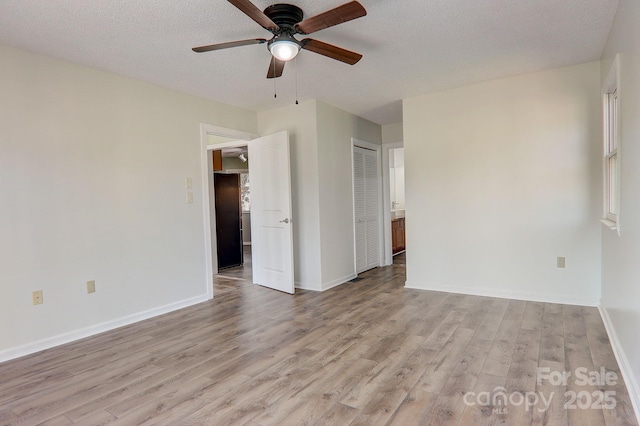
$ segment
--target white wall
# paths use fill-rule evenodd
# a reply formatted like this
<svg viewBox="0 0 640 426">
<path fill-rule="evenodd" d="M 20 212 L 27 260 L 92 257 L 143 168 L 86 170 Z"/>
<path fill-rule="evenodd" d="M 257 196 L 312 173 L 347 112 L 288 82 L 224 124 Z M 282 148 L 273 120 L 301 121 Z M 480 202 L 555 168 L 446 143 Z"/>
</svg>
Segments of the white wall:
<svg viewBox="0 0 640 426">
<path fill-rule="evenodd" d="M 326 289 L 342 283 L 355 277 L 353 203 L 352 138 L 376 144 L 382 144 L 381 126 L 322 102 L 318 101 L 317 106 L 319 183 L 320 209 L 320 224 L 322 267 L 322 288 Z"/>
<path fill-rule="evenodd" d="M 635 398 L 636 412 L 640 406 L 640 261 L 640 156 L 640 25 L 640 3 L 635 0 L 620 0 L 619 7 L 604 53 L 602 63 L 602 77 L 606 79 L 615 54 L 620 53 L 620 105 L 621 205 L 620 210 L 621 236 L 602 227 L 602 307 L 605 319 L 608 323 L 610 335 L 614 348 L 618 350 L 621 366 L 628 374 L 625 378 L 631 395 Z"/>
<path fill-rule="evenodd" d="M 289 132 L 291 148 L 292 194 L 294 233 L 294 262 L 296 287 L 320 291 L 334 286 L 354 277 L 354 252 L 351 146 L 351 137 L 381 144 L 381 126 L 333 107 L 320 101 L 313 100 L 299 104 L 258 113 L 259 132 L 262 136 L 285 130 Z"/>
<path fill-rule="evenodd" d="M 292 216 L 294 247 L 294 271 L 296 287 L 317 290 L 322 290 L 320 243 L 319 195 L 318 168 L 316 101 L 310 101 L 299 104 L 258 113 L 259 134 L 263 136 L 285 130 L 289 132 L 290 144 L 292 191 Z"/>
<path fill-rule="evenodd" d="M 257 114 L 107 73 L 7 47 L 0 46 L 0 191 L 3 196 L 0 223 L 2 229 L 0 243 L 0 361 L 206 299 L 203 210 L 200 153 L 200 122 L 253 132 L 257 132 Z M 185 177 L 193 178 L 194 204 L 185 204 Z M 44 291 L 44 305 L 32 306 L 31 291 Z M 96 280 L 97 293 L 86 295 L 86 280 Z"/>
<path fill-rule="evenodd" d="M 382 126 L 382 139 L 384 144 L 398 143 L 403 141 L 403 123 L 402 122 L 398 123 L 388 124 Z"/>
<path fill-rule="evenodd" d="M 407 287 L 592 305 L 597 305 L 600 297 L 600 177 L 601 101 L 599 93 L 599 63 L 590 63 L 577 66 L 487 82 L 407 99 L 403 103 L 406 194 L 407 240 Z M 566 256 L 566 269 L 556 269 L 556 256 Z"/>
</svg>

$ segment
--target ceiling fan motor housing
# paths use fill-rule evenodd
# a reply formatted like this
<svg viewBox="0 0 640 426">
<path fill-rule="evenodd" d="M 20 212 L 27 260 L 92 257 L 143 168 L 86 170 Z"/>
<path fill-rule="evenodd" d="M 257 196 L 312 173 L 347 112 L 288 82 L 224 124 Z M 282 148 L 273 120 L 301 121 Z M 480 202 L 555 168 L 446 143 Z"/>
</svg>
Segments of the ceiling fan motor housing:
<svg viewBox="0 0 640 426">
<path fill-rule="evenodd" d="M 289 4 L 275 4 L 268 7 L 264 10 L 264 14 L 268 16 L 271 20 L 279 26 L 280 30 L 275 34 L 287 33 L 291 34 L 295 32 L 293 26 L 303 20 L 303 10 L 296 6 Z"/>
</svg>

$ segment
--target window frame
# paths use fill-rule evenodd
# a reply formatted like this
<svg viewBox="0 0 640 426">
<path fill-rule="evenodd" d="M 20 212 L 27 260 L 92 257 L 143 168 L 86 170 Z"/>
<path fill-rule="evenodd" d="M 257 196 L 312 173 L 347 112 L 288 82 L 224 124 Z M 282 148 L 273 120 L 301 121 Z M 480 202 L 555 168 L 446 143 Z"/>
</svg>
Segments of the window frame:
<svg viewBox="0 0 640 426">
<path fill-rule="evenodd" d="M 620 132 L 620 99 L 619 64 L 619 55 L 616 55 L 602 90 L 603 104 L 603 182 L 602 215 L 601 222 L 611 229 L 620 233 L 620 192 L 621 186 L 620 171 L 621 167 Z"/>
</svg>

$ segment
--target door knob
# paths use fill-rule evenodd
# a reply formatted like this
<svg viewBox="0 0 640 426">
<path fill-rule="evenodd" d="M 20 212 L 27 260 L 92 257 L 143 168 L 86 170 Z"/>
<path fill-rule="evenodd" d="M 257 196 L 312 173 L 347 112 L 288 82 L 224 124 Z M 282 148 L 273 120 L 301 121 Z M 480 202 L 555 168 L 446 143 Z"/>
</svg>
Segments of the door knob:
<svg viewBox="0 0 640 426">
<path fill-rule="evenodd" d="M 288 218 L 285 218 L 285 219 L 278 222 L 283 223 L 287 224 L 289 223 L 289 219 Z"/>
</svg>

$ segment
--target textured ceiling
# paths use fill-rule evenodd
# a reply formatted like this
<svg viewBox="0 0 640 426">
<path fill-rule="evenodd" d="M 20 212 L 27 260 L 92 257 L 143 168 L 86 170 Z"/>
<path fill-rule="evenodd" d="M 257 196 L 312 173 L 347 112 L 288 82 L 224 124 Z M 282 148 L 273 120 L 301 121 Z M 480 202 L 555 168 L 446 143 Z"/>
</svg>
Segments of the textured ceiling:
<svg viewBox="0 0 640 426">
<path fill-rule="evenodd" d="M 353 67 L 303 50 L 294 63 L 287 64 L 283 77 L 276 79 L 278 97 L 274 100 L 274 80 L 265 79 L 270 56 L 265 45 L 255 45 L 199 54 L 193 53 L 190 47 L 249 38 L 269 38 L 270 34 L 225 0 L 101 0 L 0 0 L 0 43 L 60 58 L 143 80 L 162 86 L 257 111 L 283 106 L 295 102 L 296 75 L 299 100 L 317 99 L 381 124 L 402 121 L 401 98 L 475 82 L 598 60 L 612 24 L 618 0 L 359 0 L 369 13 L 365 17 L 314 33 L 311 37 L 362 53 L 365 57 Z M 308 0 L 288 0 L 303 9 L 308 17 L 340 5 L 347 0 L 316 1 Z M 272 0 L 254 0 L 254 4 L 263 10 Z"/>
</svg>

